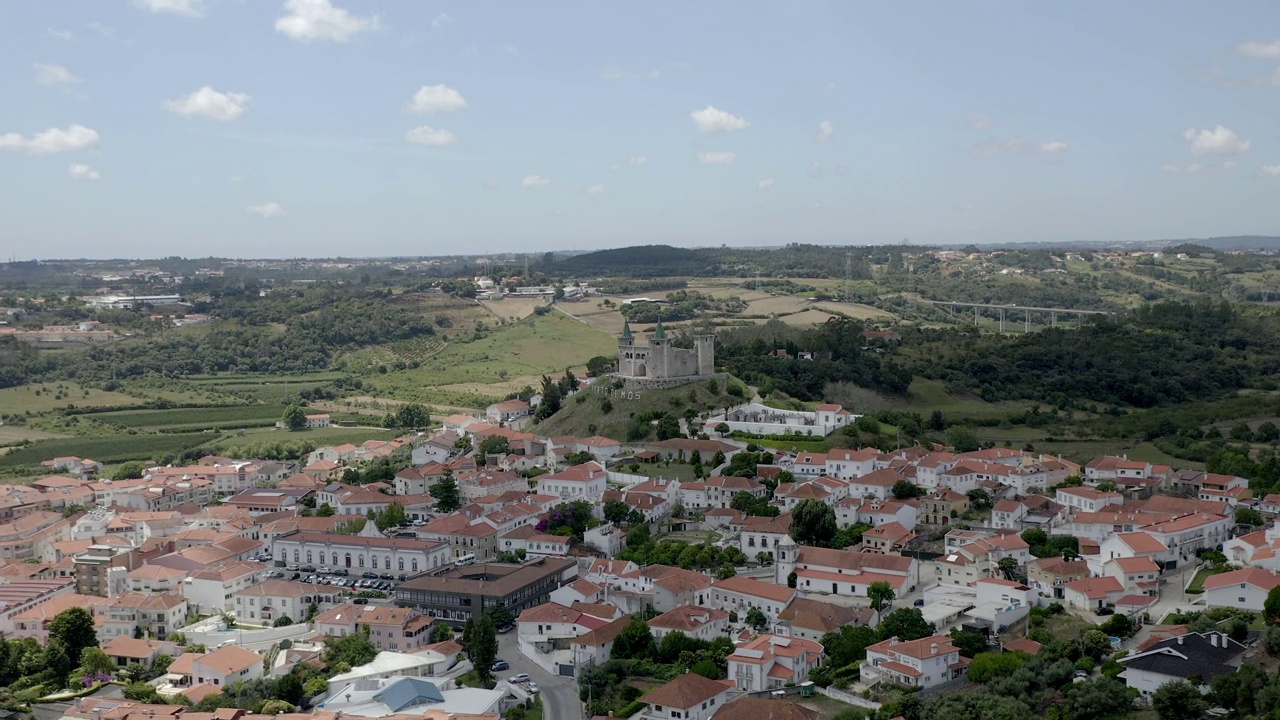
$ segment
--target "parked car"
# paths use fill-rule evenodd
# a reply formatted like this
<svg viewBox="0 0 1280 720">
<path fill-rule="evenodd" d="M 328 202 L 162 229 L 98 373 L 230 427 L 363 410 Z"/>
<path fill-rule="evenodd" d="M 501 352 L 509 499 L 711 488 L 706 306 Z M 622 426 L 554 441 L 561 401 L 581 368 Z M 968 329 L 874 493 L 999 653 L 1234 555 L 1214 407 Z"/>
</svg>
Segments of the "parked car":
<svg viewBox="0 0 1280 720">
<path fill-rule="evenodd" d="M 339 568 L 341 569 L 334 570 L 332 574 L 342 577 L 348 577 L 350 574 L 349 570 L 345 568 Z"/>
<path fill-rule="evenodd" d="M 514 628 L 514 624 L 507 624 L 498 628 L 497 632 L 501 634 L 505 634 L 511 632 Z"/>
<path fill-rule="evenodd" d="M 539 693 L 540 689 L 536 682 L 530 681 L 526 684 L 526 689 L 531 693 Z"/>
<path fill-rule="evenodd" d="M 355 598 L 352 602 L 356 605 L 367 605 L 369 601 L 367 598 Z"/>
<path fill-rule="evenodd" d="M 509 683 L 519 684 L 529 682 L 531 678 L 527 673 L 519 673 L 508 678 Z"/>
<path fill-rule="evenodd" d="M 1101 616 L 1105 616 L 1112 615 L 1116 612 L 1113 608 L 1105 607 L 1101 607 L 1096 610 L 1096 615 Z"/>
<path fill-rule="evenodd" d="M 364 572 L 361 577 L 367 579 L 377 579 L 379 574 L 371 572 Z"/>
<path fill-rule="evenodd" d="M 926 604 L 925 603 L 924 599 L 921 598 L 914 601 L 913 605 L 915 606 L 913 607 L 922 607 Z"/>
<path fill-rule="evenodd" d="M 301 566 L 300 571 L 308 573 L 316 573 L 316 568 L 311 565 L 306 565 L 302 567 Z"/>
<path fill-rule="evenodd" d="M 378 576 L 382 579 L 385 580 L 389 580 L 394 579 L 394 575 L 393 575 L 389 573 L 385 573 Z"/>
<path fill-rule="evenodd" d="M 297 572 L 293 572 L 290 578 L 292 580 L 296 581 L 300 579 L 301 577 L 301 573 Z"/>
<path fill-rule="evenodd" d="M 493 664 L 491 669 L 493 672 L 497 672 L 501 671 L 508 670 L 510 666 L 508 662 L 502 659 L 497 659 Z"/>
<path fill-rule="evenodd" d="M 401 582 L 407 581 L 408 577 L 406 574 L 399 574 L 396 579 Z"/>
</svg>

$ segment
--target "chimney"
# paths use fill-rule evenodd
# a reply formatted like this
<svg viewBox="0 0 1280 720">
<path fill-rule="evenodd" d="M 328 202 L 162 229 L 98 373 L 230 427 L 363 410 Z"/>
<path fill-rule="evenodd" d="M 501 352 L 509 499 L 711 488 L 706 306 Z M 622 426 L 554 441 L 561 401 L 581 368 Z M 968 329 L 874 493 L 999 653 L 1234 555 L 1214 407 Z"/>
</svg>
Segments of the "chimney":
<svg viewBox="0 0 1280 720">
<path fill-rule="evenodd" d="M 1177 637 L 1177 644 L 1179 645 L 1183 645 L 1184 641 L 1184 636 L 1181 635 Z"/>
<path fill-rule="evenodd" d="M 931 655 L 936 655 L 938 652 L 938 644 L 936 643 L 931 643 L 930 649 L 931 651 Z"/>
</svg>

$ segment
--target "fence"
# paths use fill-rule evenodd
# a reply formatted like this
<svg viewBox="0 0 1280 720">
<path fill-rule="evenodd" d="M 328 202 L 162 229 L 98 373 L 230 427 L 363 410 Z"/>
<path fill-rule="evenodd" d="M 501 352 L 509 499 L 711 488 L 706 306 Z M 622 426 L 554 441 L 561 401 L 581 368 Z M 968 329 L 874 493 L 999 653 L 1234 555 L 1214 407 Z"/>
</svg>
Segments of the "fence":
<svg viewBox="0 0 1280 720">
<path fill-rule="evenodd" d="M 864 708 L 873 710 L 877 710 L 881 708 L 881 704 L 866 698 L 829 687 L 818 687 L 817 691 L 821 694 L 838 701 Z"/>
</svg>

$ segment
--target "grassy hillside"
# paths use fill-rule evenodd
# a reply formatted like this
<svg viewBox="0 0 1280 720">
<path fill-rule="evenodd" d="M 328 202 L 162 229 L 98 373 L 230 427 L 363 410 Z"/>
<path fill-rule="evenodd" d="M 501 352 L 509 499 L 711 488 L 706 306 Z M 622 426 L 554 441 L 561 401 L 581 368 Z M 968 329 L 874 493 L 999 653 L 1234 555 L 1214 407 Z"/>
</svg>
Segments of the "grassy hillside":
<svg viewBox="0 0 1280 720">
<path fill-rule="evenodd" d="M 581 437 L 597 434 L 625 441 L 634 416 L 646 413 L 670 412 L 681 417 L 688 407 L 694 408 L 700 416 L 706 416 L 719 409 L 742 403 L 745 399 L 725 394 L 726 381 L 716 381 L 717 392 L 711 392 L 711 380 L 663 390 L 617 391 L 624 395 L 616 395 L 610 386 L 608 396 L 594 389 L 581 393 L 568 401 L 557 414 L 533 427 L 528 431 L 544 435 L 575 435 Z M 606 413 L 604 409 L 606 398 L 613 409 Z"/>
</svg>

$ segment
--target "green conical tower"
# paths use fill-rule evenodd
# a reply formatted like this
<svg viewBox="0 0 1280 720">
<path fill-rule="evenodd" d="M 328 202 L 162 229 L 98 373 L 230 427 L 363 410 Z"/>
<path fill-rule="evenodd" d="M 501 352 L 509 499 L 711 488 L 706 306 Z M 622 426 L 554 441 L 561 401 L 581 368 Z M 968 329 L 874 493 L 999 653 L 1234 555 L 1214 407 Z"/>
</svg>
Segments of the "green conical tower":
<svg viewBox="0 0 1280 720">
<path fill-rule="evenodd" d="M 621 337 L 626 338 L 632 338 L 632 333 L 628 321 L 624 320 L 624 327 L 622 331 Z"/>
<path fill-rule="evenodd" d="M 654 339 L 661 340 L 665 340 L 665 331 L 660 318 L 656 326 L 655 330 Z"/>
</svg>

